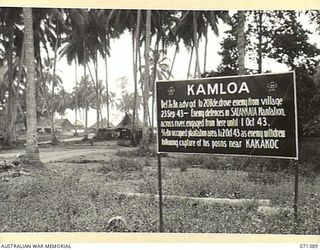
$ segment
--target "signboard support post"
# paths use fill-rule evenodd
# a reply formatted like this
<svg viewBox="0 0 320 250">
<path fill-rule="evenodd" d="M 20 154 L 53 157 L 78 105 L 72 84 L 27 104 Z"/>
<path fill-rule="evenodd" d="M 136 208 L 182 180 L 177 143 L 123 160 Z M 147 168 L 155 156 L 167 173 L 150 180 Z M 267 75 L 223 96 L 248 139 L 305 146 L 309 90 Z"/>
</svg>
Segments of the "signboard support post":
<svg viewBox="0 0 320 250">
<path fill-rule="evenodd" d="M 297 233 L 298 223 L 298 207 L 299 189 L 299 166 L 297 162 L 298 161 L 294 161 L 295 172 L 295 176 L 294 193 L 294 206 L 293 204 L 294 212 L 294 229 L 295 233 Z"/>
<path fill-rule="evenodd" d="M 163 210 L 162 189 L 162 178 L 161 161 L 161 154 L 159 153 L 157 154 L 158 166 L 158 186 L 159 204 L 159 232 L 163 232 L 164 231 L 163 220 Z"/>
</svg>

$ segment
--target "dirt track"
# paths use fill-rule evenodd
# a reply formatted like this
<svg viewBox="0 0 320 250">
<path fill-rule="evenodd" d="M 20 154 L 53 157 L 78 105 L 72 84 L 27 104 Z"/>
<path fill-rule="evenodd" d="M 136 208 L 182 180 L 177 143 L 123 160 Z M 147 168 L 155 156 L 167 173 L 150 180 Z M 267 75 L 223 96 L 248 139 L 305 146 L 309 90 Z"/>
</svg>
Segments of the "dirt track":
<svg viewBox="0 0 320 250">
<path fill-rule="evenodd" d="M 102 159 L 107 157 L 111 157 L 116 151 L 121 149 L 122 147 L 117 146 L 115 142 L 107 142 L 102 143 L 96 143 L 92 146 L 88 144 L 65 145 L 57 146 L 48 146 L 40 148 L 40 156 L 41 160 L 45 163 L 51 162 L 68 160 L 72 159 L 76 159 L 82 156 L 89 156 L 90 158 L 94 156 L 95 159 Z M 14 159 L 25 153 L 25 149 L 15 149 L 11 150 L 0 151 L 0 161 L 6 160 L 9 161 Z"/>
</svg>

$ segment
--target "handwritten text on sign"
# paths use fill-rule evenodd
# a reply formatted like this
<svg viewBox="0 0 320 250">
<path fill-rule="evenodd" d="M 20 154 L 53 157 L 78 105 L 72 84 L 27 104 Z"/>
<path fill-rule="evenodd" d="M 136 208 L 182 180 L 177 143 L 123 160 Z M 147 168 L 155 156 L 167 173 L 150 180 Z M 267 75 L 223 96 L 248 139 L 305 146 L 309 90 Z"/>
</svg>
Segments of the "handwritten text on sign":
<svg viewBox="0 0 320 250">
<path fill-rule="evenodd" d="M 297 139 L 294 73 L 290 73 L 227 77 L 179 81 L 165 81 L 157 82 L 158 140 L 158 152 L 210 153 L 223 154 L 250 155 L 289 158 L 297 159 Z"/>
</svg>

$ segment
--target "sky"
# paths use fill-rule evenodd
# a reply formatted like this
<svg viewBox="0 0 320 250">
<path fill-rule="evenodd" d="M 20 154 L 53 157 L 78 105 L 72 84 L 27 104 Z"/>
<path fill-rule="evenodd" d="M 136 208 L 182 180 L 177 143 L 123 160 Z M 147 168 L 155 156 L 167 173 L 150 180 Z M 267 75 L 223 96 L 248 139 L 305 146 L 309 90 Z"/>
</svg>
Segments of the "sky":
<svg viewBox="0 0 320 250">
<path fill-rule="evenodd" d="M 119 78 L 126 77 L 128 80 L 128 91 L 133 93 L 132 48 L 132 40 L 130 32 L 126 32 L 118 39 L 112 40 L 110 47 L 111 48 L 110 55 L 108 59 L 108 76 L 109 90 L 116 93 L 116 99 L 121 97 L 120 83 Z M 216 70 L 221 61 L 221 58 L 218 53 L 220 49 L 220 43 L 224 37 L 224 32 L 228 29 L 228 25 L 219 23 L 219 37 L 215 36 L 212 31 L 209 32 L 207 54 L 207 71 Z M 187 78 L 188 66 L 190 55 L 190 53 L 181 42 L 179 52 L 176 57 L 175 63 L 173 69 L 173 76 L 175 80 L 182 80 Z M 61 58 L 57 65 L 58 74 L 62 77 L 64 88 L 70 93 L 75 86 L 75 64 L 68 65 L 65 58 Z M 288 68 L 284 65 L 277 63 L 273 60 L 264 60 L 263 61 L 263 70 L 270 70 L 274 73 L 278 73 L 288 71 Z M 121 120 L 124 114 L 120 114 L 116 109 L 110 109 L 110 121 L 116 126 Z M 105 84 L 105 72 L 104 59 L 100 58 L 98 70 L 99 77 Z M 202 72 L 203 67 L 204 49 L 204 39 L 200 41 L 199 48 L 200 67 Z M 96 110 L 89 110 L 88 117 L 88 126 L 90 126 L 96 122 Z M 176 46 L 168 47 L 167 59 L 168 57 L 167 63 L 171 66 Z M 64 117 L 69 119 L 73 124 L 75 121 L 75 116 L 74 111 L 67 110 Z M 257 65 L 248 58 L 245 59 L 246 68 L 257 69 Z M 309 38 L 311 43 L 316 43 L 320 48 L 319 35 L 313 35 Z M 308 23 L 306 18 L 302 17 L 302 23 L 311 30 L 314 31 L 316 27 Z M 78 81 L 83 74 L 83 69 L 80 65 L 78 68 Z M 106 108 L 103 108 L 102 113 L 104 119 L 106 116 Z M 84 124 L 84 119 L 83 115 L 77 118 Z M 194 69 L 194 60 L 191 69 Z M 91 70 L 93 73 L 93 67 L 91 64 Z"/>
</svg>

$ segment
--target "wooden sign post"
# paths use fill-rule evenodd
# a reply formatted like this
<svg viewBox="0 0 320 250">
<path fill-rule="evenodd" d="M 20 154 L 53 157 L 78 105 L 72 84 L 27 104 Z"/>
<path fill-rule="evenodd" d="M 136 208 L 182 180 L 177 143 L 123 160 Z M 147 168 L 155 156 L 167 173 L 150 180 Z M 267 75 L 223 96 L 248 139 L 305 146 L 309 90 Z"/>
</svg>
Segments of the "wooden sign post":
<svg viewBox="0 0 320 250">
<path fill-rule="evenodd" d="M 158 185 L 159 203 L 159 232 L 163 232 L 164 231 L 163 220 L 163 208 L 162 191 L 162 177 L 161 160 L 161 154 L 159 153 L 157 154 L 158 166 Z"/>
</svg>

